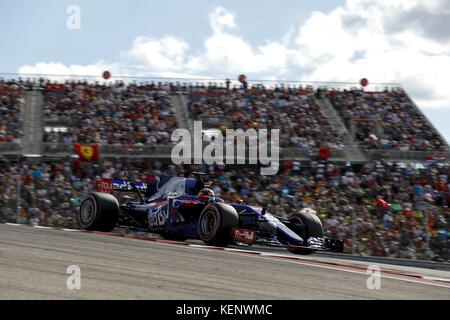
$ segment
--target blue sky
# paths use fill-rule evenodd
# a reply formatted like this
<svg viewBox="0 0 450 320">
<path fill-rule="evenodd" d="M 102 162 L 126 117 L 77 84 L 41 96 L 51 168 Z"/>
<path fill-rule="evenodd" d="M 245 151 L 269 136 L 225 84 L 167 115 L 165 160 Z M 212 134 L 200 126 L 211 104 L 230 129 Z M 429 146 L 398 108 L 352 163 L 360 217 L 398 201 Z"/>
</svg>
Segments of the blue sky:
<svg viewBox="0 0 450 320">
<path fill-rule="evenodd" d="M 225 5 L 223 1 L 141 1 L 114 2 L 102 0 L 90 1 L 71 0 L 67 1 L 44 0 L 32 1 L 19 0 L 8 2 L 0 2 L 0 24 L 8 31 L 3 35 L 7 50 L 0 50 L 0 72 L 17 72 L 20 67 L 46 61 L 62 62 L 68 64 L 88 64 L 98 60 L 114 61 L 120 58 L 120 52 L 129 48 L 136 37 L 141 35 L 159 37 L 166 35 L 173 35 L 185 39 L 193 49 L 202 45 L 205 38 L 210 32 L 208 13 L 216 7 Z M 261 44 L 267 39 L 276 39 L 288 32 L 294 22 L 299 25 L 306 20 L 312 10 L 319 9 L 327 12 L 343 1 L 327 1 L 313 6 L 313 2 L 287 1 L 281 6 L 269 1 L 231 1 L 225 2 L 227 10 L 240 13 L 236 18 L 241 35 L 253 45 Z M 81 10 L 81 28 L 77 30 L 69 30 L 66 26 L 66 21 L 69 15 L 65 12 L 69 5 L 78 5 Z M 283 19 L 274 19 L 273 10 L 277 11 L 277 17 Z"/>
<path fill-rule="evenodd" d="M 98 74 L 105 69 L 111 70 L 114 75 L 134 75 L 234 77 L 243 72 L 251 79 L 290 79 L 330 81 L 357 81 L 364 76 L 372 82 L 400 82 L 418 105 L 446 138 L 450 142 L 450 94 L 447 84 L 450 71 L 450 2 L 445 0 L 418 1 L 412 0 L 370 1 L 366 0 L 330 1 L 307 1 L 285 0 L 281 2 L 249 0 L 245 1 L 129 1 L 125 2 L 72 0 L 68 1 L 45 0 L 37 1 L 0 1 L 0 25 L 4 31 L 0 56 L 0 72 L 52 73 L 69 74 Z M 81 12 L 81 29 L 69 30 L 66 25 L 69 16 L 66 12 L 68 5 L 77 5 Z"/>
</svg>

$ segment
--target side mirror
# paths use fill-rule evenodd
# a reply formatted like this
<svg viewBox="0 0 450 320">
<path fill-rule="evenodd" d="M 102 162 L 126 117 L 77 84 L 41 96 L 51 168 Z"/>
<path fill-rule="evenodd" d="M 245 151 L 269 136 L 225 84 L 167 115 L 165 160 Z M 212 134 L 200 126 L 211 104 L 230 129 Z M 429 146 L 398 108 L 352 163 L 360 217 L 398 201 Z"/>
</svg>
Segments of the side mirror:
<svg viewBox="0 0 450 320">
<path fill-rule="evenodd" d="M 262 208 L 261 215 L 265 215 L 267 210 L 267 206 L 265 206 Z"/>
<path fill-rule="evenodd" d="M 236 203 L 241 204 L 243 203 L 243 200 L 242 199 L 238 199 L 237 198 Z"/>
</svg>

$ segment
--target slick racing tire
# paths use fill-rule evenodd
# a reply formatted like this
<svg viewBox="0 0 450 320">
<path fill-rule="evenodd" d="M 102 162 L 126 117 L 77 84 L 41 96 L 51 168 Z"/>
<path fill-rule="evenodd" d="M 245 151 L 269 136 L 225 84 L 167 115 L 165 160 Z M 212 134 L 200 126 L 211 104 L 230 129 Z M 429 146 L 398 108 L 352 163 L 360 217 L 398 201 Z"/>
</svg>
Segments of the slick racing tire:
<svg viewBox="0 0 450 320">
<path fill-rule="evenodd" d="M 78 215 L 80 226 L 85 230 L 109 232 L 113 230 L 118 220 L 119 214 L 119 204 L 117 200 L 113 195 L 107 193 L 93 192 L 81 202 Z"/>
<path fill-rule="evenodd" d="M 218 246 L 227 246 L 233 242 L 233 233 L 232 229 L 238 227 L 238 215 L 235 209 L 228 204 L 216 202 L 208 205 L 204 208 L 199 218 L 197 230 L 200 239 L 209 245 Z"/>
<path fill-rule="evenodd" d="M 322 224 L 319 218 L 315 214 L 305 211 L 303 211 L 298 213 L 294 213 L 288 216 L 288 219 L 291 223 L 291 230 L 297 234 L 304 239 L 304 243 L 299 243 L 298 245 L 306 246 L 308 244 L 306 242 L 309 237 L 323 238 L 323 231 Z M 288 248 L 289 251 L 296 254 L 307 255 L 312 254 L 318 250 L 306 248 Z"/>
</svg>

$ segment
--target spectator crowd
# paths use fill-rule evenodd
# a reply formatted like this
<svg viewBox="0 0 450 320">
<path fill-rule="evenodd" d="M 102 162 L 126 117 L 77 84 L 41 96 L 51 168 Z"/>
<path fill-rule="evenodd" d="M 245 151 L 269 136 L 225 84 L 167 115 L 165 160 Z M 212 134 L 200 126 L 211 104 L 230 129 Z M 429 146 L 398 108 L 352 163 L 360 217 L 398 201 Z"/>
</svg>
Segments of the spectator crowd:
<svg viewBox="0 0 450 320">
<path fill-rule="evenodd" d="M 403 90 L 398 88 L 394 90 L 386 90 L 382 92 L 366 92 L 358 90 L 328 91 L 328 97 L 343 119 L 348 128 L 353 131 L 358 143 L 362 146 L 369 149 L 377 149 L 407 151 L 437 151 L 448 150 L 448 146 Z"/>
<path fill-rule="evenodd" d="M 203 127 L 227 129 L 240 129 L 244 130 L 251 129 L 280 129 L 280 148 L 288 147 L 309 148 L 315 150 L 325 143 L 329 149 L 344 150 L 344 137 L 335 132 L 321 110 L 317 103 L 315 92 L 312 87 L 303 88 L 279 87 L 268 89 L 261 85 L 248 88 L 234 88 L 230 90 L 221 87 L 205 86 L 189 86 L 190 99 L 188 107 L 192 120 L 203 120 Z"/>
<path fill-rule="evenodd" d="M 339 167 L 329 162 L 313 162 L 306 166 L 298 162 L 285 162 L 277 176 L 258 175 L 258 168 L 231 168 L 220 166 L 199 166 L 192 168 L 148 161 L 131 164 L 105 160 L 98 163 L 62 162 L 25 164 L 3 164 L 0 173 L 0 221 L 14 222 L 72 228 L 79 228 L 77 221 L 77 209 L 82 198 L 95 188 L 95 180 L 103 178 L 125 179 L 123 173 L 126 169 L 134 179 L 145 179 L 147 173 L 177 176 L 188 176 L 190 171 L 205 171 L 208 175 L 206 179 L 217 195 L 227 201 L 234 201 L 241 199 L 246 203 L 257 205 L 267 205 L 271 213 L 284 217 L 303 208 L 315 209 L 323 224 L 325 235 L 344 239 L 346 251 L 364 255 L 430 260 L 449 260 L 448 246 L 450 193 L 449 166 L 436 166 L 420 169 L 409 166 L 390 165 L 382 162 L 370 162 L 360 167 L 350 166 Z M 17 198 L 17 178 L 20 182 L 19 202 Z M 389 205 L 385 206 L 379 204 L 381 198 Z M 353 249 L 353 234 L 356 243 Z"/>
<path fill-rule="evenodd" d="M 78 143 L 90 143 L 107 144 L 117 146 L 124 146 L 131 149 L 145 146 L 164 145 L 170 143 L 170 137 L 173 130 L 177 128 L 176 114 L 170 98 L 170 86 L 166 85 L 144 84 L 128 84 L 118 83 L 114 85 L 89 84 L 84 82 L 69 82 L 62 84 L 48 82 L 43 85 L 44 97 L 43 116 L 44 122 L 67 126 L 67 132 L 48 132 L 44 134 L 44 146 L 51 149 L 57 143 L 69 144 Z"/>
<path fill-rule="evenodd" d="M 22 120 L 25 101 L 25 91 L 26 87 L 24 82 L 11 80 L 11 81 L 0 80 L 0 143 L 4 142 L 21 143 L 21 139 L 23 134 L 22 127 Z"/>
</svg>

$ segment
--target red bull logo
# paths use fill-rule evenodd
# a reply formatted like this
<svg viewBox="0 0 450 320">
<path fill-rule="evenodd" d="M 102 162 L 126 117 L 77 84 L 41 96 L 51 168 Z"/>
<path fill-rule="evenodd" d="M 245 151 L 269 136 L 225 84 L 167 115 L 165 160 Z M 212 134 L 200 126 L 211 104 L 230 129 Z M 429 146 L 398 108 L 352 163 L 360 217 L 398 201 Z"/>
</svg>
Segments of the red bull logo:
<svg viewBox="0 0 450 320">
<path fill-rule="evenodd" d="M 235 241 L 252 242 L 254 241 L 255 230 L 254 232 L 253 230 L 241 229 L 233 228 L 233 237 Z"/>
</svg>

